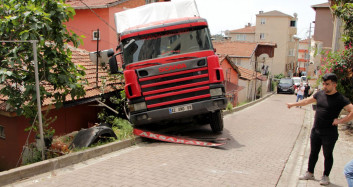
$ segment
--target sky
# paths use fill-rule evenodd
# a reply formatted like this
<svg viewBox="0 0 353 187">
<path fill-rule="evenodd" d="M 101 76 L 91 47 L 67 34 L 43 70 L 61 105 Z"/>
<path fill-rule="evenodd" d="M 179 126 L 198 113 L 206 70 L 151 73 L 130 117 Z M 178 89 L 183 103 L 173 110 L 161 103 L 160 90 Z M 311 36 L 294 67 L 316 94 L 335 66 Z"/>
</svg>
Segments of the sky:
<svg viewBox="0 0 353 187">
<path fill-rule="evenodd" d="M 310 23 L 315 20 L 315 11 L 310 6 L 328 2 L 328 0 L 216 0 L 196 0 L 197 6 L 201 17 L 206 18 L 212 35 L 220 34 L 226 30 L 233 30 L 242 28 L 250 22 L 254 27 L 256 20 L 256 15 L 261 11 L 268 12 L 274 10 L 293 16 L 296 12 L 298 16 L 297 29 L 297 36 L 303 39 L 308 37 L 309 31 Z M 313 22 L 311 25 L 311 32 L 313 35 L 314 27 Z"/>
</svg>

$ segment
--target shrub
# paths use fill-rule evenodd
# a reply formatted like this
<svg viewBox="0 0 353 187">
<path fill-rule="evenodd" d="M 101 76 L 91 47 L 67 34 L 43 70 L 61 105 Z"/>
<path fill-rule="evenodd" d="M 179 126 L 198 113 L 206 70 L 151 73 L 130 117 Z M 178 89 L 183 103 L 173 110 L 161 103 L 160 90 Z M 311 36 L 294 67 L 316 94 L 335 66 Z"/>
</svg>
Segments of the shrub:
<svg viewBox="0 0 353 187">
<path fill-rule="evenodd" d="M 321 63 L 322 65 L 320 71 L 319 69 L 320 79 L 318 80 L 321 80 L 322 76 L 327 73 L 334 73 L 337 75 L 338 79 L 337 90 L 348 98 L 349 98 L 352 103 L 353 99 L 353 49 L 351 44 L 347 45 L 349 46 L 346 46 L 345 50 L 336 52 L 326 52 L 326 57 L 325 57 L 321 59 Z"/>
</svg>

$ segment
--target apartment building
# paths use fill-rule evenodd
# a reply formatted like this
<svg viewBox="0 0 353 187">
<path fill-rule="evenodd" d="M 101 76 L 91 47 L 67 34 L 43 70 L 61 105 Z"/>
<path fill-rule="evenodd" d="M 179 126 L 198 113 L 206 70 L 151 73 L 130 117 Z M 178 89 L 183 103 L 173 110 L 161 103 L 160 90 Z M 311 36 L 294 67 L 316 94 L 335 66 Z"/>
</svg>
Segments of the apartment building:
<svg viewBox="0 0 353 187">
<path fill-rule="evenodd" d="M 272 42 L 277 44 L 273 60 L 272 71 L 272 75 L 280 74 L 281 73 L 285 75 L 291 75 L 294 73 L 293 70 L 295 66 L 297 58 L 297 54 L 296 53 L 298 44 L 295 36 L 297 33 L 297 16 L 295 12 L 293 16 L 288 15 L 276 10 L 268 12 L 264 12 L 260 11 L 256 16 L 255 42 L 261 43 L 262 42 Z"/>
<path fill-rule="evenodd" d="M 330 47 L 332 46 L 333 38 L 333 26 L 334 28 L 333 16 L 330 9 L 329 3 L 324 3 L 315 5 L 310 6 L 315 10 L 316 13 L 315 18 L 315 25 L 314 32 L 315 34 L 313 38 L 315 41 L 319 41 L 322 42 L 322 47 Z"/>
<path fill-rule="evenodd" d="M 308 64 L 309 66 L 310 58 L 309 49 L 311 41 L 310 39 L 307 39 L 299 41 L 298 58 L 297 68 L 296 72 L 300 73 L 301 72 L 306 72 L 307 70 Z"/>
</svg>

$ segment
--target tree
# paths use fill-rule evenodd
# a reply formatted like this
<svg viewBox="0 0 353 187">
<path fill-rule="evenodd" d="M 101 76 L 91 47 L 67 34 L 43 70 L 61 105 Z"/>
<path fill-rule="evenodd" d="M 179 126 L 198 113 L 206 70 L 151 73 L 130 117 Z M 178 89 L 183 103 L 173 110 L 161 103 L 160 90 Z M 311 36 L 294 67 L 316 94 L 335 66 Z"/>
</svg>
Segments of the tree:
<svg viewBox="0 0 353 187">
<path fill-rule="evenodd" d="M 74 9 L 66 5 L 63 0 L 2 0 L 0 7 L 0 40 L 20 40 L 25 41 L 34 40 L 38 41 L 37 49 L 40 84 L 41 101 L 43 102 L 45 98 L 51 98 L 56 107 L 60 107 L 65 100 L 65 97 L 70 94 L 73 99 L 81 97 L 85 94 L 83 87 L 85 74 L 82 67 L 77 66 L 71 62 L 71 50 L 65 46 L 69 43 L 77 48 L 80 43 L 80 37 L 74 33 L 68 31 L 63 23 L 66 22 L 75 15 Z M 7 43 L 1 42 L 0 47 L 0 95 L 7 97 L 7 103 L 13 111 L 16 111 L 18 115 L 23 115 L 29 118 L 34 118 L 37 112 L 36 105 L 36 96 L 32 44 L 27 42 L 21 43 Z"/>
<path fill-rule="evenodd" d="M 343 21 L 344 27 L 344 35 L 343 39 L 344 41 L 346 46 L 352 45 L 353 43 L 353 0 L 332 0 L 332 8 L 334 15 L 335 15 Z"/>
</svg>

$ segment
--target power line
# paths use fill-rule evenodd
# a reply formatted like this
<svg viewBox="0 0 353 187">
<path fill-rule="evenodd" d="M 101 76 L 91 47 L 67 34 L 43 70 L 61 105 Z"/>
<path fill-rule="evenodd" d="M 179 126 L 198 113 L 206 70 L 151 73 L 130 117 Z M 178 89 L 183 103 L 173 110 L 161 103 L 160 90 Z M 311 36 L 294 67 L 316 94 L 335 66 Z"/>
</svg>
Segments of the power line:
<svg viewBox="0 0 353 187">
<path fill-rule="evenodd" d="M 94 11 L 86 4 L 82 1 L 84 0 L 80 0 L 81 4 L 82 3 L 89 9 L 102 21 L 112 29 L 116 32 L 117 32 L 115 28 L 111 26 L 111 25 L 102 18 Z"/>
</svg>

